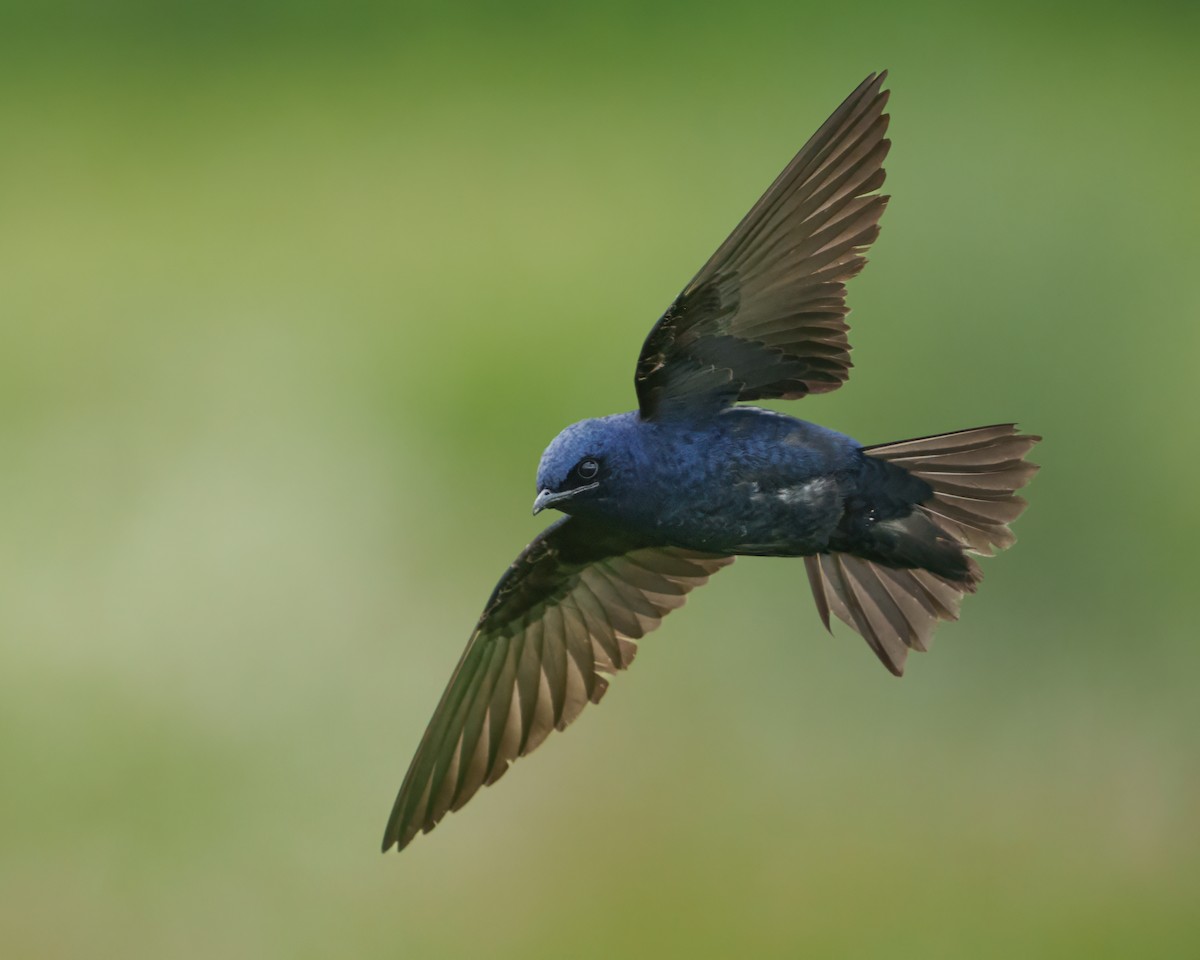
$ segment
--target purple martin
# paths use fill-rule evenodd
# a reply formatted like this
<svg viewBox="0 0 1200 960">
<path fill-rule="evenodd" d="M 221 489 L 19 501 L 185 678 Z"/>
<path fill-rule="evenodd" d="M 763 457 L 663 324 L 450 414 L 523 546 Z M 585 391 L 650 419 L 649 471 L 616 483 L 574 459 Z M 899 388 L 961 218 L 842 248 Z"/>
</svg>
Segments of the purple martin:
<svg viewBox="0 0 1200 960">
<path fill-rule="evenodd" d="M 973 555 L 989 555 L 1015 542 L 1009 527 L 1026 505 L 1016 493 L 1038 468 L 1024 459 L 1038 439 L 1004 423 L 869 447 L 813 423 L 738 402 L 798 398 L 837 389 L 850 375 L 845 283 L 861 271 L 889 197 L 882 195 L 888 121 L 883 73 L 866 78 L 809 140 L 648 333 L 635 368 L 636 411 L 578 422 L 561 431 L 541 457 L 533 513 L 552 507 L 566 514 L 526 547 L 496 585 L 411 762 L 386 829 L 382 849 L 401 848 L 504 774 L 510 765 L 602 698 L 611 676 L 631 664 L 638 641 L 700 585 L 737 556 L 802 557 L 819 615 L 828 630 L 831 612 L 860 634 L 889 671 L 900 676 L 909 650 L 926 651 L 938 621 L 956 619 L 963 594 L 975 591 L 982 575 Z"/>
</svg>

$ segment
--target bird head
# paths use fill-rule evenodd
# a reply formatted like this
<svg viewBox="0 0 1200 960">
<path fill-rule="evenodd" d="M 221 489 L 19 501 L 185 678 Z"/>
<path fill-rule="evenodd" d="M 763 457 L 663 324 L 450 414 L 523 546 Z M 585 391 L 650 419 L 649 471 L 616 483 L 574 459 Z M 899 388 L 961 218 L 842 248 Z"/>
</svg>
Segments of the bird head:
<svg viewBox="0 0 1200 960">
<path fill-rule="evenodd" d="M 553 440 L 542 455 L 537 474 L 537 495 L 532 509 L 535 515 L 550 506 L 569 514 L 603 511 L 603 505 L 631 472 L 633 451 L 627 414 L 581 421 L 566 428 Z"/>
</svg>

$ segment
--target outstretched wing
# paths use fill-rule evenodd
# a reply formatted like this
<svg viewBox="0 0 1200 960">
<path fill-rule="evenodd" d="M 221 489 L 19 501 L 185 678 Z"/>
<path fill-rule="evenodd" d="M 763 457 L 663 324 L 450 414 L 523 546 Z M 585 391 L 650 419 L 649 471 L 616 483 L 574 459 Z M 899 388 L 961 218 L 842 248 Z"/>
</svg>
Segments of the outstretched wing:
<svg viewBox="0 0 1200 960">
<path fill-rule="evenodd" d="M 500 778 L 513 760 L 535 749 L 553 729 L 564 729 L 589 702 L 598 702 L 608 686 L 604 675 L 626 668 L 635 656 L 635 640 L 656 628 L 667 613 L 685 603 L 685 595 L 734 558 L 665 547 L 645 547 L 594 524 L 569 516 L 548 528 L 524 550 L 500 580 L 437 707 L 401 787 L 384 836 L 383 849 L 404 848 L 419 831 L 429 832 L 447 812 L 461 808 L 480 788 Z"/>
<path fill-rule="evenodd" d="M 875 193 L 885 181 L 883 164 L 888 148 L 885 73 L 869 75 L 811 138 L 655 325 L 643 347 L 634 377 L 642 418 L 668 416 L 677 411 L 716 409 L 739 400 L 794 398 L 837 389 L 848 377 L 850 367 L 844 283 L 863 269 L 865 248 L 879 236 L 879 220 L 889 198 Z"/>
</svg>

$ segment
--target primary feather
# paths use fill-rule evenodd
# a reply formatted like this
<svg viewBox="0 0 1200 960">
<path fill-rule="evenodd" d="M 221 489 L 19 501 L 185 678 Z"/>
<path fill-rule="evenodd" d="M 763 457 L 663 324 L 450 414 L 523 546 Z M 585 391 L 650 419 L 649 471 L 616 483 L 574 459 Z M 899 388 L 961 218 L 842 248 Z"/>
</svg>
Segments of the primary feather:
<svg viewBox="0 0 1200 960">
<path fill-rule="evenodd" d="M 882 164 L 890 147 L 883 73 L 870 75 L 814 134 L 654 326 L 643 347 L 634 379 L 643 418 L 667 415 L 681 407 L 693 410 L 764 398 L 796 398 L 837 389 L 848 377 L 850 367 L 844 283 L 861 271 L 866 261 L 862 253 L 877 237 L 888 198 L 876 193 L 886 179 Z"/>
</svg>

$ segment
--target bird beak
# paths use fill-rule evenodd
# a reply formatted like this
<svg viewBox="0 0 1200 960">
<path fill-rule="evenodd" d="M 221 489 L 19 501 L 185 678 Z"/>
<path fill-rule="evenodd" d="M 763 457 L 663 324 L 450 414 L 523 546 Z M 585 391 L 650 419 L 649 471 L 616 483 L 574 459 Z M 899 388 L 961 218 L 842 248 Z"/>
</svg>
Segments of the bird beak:
<svg viewBox="0 0 1200 960">
<path fill-rule="evenodd" d="M 548 489 L 541 490 L 537 495 L 533 505 L 532 512 L 535 516 L 547 508 L 555 504 L 572 498 L 582 493 L 595 489 L 600 485 L 598 481 L 587 485 L 559 492 L 554 492 Z"/>
<path fill-rule="evenodd" d="M 560 493 L 556 493 L 544 488 L 537 495 L 533 504 L 532 512 L 535 516 L 556 502 L 569 498 L 574 491 L 568 491 Z"/>
</svg>

